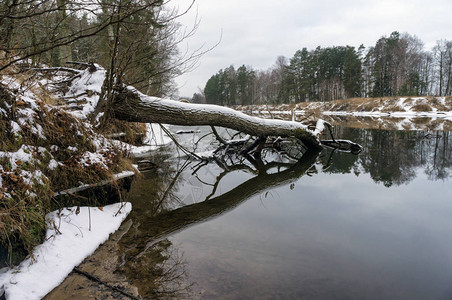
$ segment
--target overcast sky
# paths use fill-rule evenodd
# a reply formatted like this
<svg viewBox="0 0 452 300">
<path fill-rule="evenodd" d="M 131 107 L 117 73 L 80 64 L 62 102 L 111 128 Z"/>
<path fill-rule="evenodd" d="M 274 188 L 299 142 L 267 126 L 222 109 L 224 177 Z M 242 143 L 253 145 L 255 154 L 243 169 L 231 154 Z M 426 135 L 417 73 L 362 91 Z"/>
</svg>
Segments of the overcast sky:
<svg viewBox="0 0 452 300">
<path fill-rule="evenodd" d="M 206 49 L 216 44 L 221 37 L 220 44 L 201 58 L 198 67 L 176 79 L 181 96 L 192 96 L 199 88 L 203 89 L 207 80 L 220 70 L 232 65 L 237 68 L 244 64 L 257 69 L 266 69 L 272 66 L 280 54 L 290 59 L 296 51 L 305 47 L 310 50 L 320 46 L 324 47 L 349 45 L 357 48 L 361 43 L 366 47 L 373 46 L 380 37 L 389 36 L 392 31 L 406 32 L 419 38 L 425 43 L 425 49 L 430 50 L 438 39 L 452 39 L 452 0 L 346 0 L 342 1 L 332 0 L 196 0 L 192 9 L 178 21 L 185 27 L 193 26 L 197 14 L 200 21 L 196 34 L 181 44 L 182 51 L 189 49 L 194 50 L 202 46 Z M 173 0 L 169 3 L 179 7 L 179 11 L 184 11 L 192 0 Z"/>
</svg>

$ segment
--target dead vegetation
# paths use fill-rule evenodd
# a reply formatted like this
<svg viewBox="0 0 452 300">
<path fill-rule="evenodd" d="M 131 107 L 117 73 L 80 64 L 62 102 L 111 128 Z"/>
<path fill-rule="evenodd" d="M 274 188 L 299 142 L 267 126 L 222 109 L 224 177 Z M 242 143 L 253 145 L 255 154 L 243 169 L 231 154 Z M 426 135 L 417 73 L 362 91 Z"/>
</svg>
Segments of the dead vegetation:
<svg viewBox="0 0 452 300">
<path fill-rule="evenodd" d="M 104 135 L 114 137 L 122 141 L 130 144 L 137 145 L 143 144 L 146 133 L 146 124 L 142 123 L 128 122 L 112 118 L 109 121 L 108 126 L 104 126 L 99 128 L 99 132 Z"/>
<path fill-rule="evenodd" d="M 310 111 L 315 110 L 327 111 L 360 112 L 374 112 L 378 111 L 385 112 L 402 112 L 407 111 L 407 108 L 417 112 L 424 111 L 432 111 L 434 107 L 439 111 L 452 111 L 452 96 L 440 97 L 426 96 L 428 97 L 388 97 L 366 98 L 351 98 L 343 100 L 335 100 L 327 102 L 305 102 L 296 104 L 296 109 Z M 278 106 L 269 106 L 270 110 L 280 111 L 284 111 L 287 105 L 282 105 Z M 253 110 L 263 110 L 263 106 L 253 106 Z M 240 110 L 246 111 L 249 107 L 239 107 Z"/>
<path fill-rule="evenodd" d="M 389 97 L 367 98 L 351 98 L 344 100 L 335 100 L 327 102 L 308 102 L 298 103 L 294 106 L 297 112 L 296 119 L 297 121 L 309 119 L 315 120 L 321 118 L 326 120 L 333 124 L 345 125 L 350 127 L 392 129 L 417 130 L 421 129 L 430 130 L 452 130 L 452 121 L 448 118 L 441 118 L 452 112 L 452 96 L 440 97 L 428 96 L 426 97 Z M 247 113 L 253 113 L 267 111 L 266 115 L 272 117 L 273 114 L 286 119 L 290 111 L 284 110 L 290 107 L 288 105 L 262 106 L 255 105 L 253 106 L 243 106 L 236 108 Z M 412 121 L 413 114 L 434 113 L 440 118 L 435 120 L 431 118 L 417 117 Z M 407 117 L 405 118 L 396 113 L 408 113 Z M 372 113 L 367 116 L 364 113 Z"/>
<path fill-rule="evenodd" d="M 3 76 L 13 74 L 16 81 L 20 83 L 17 89 L 10 87 L 14 84 L 5 85 L 0 83 L 0 208 L 0 248 L 7 249 L 9 259 L 8 264 L 18 263 L 25 255 L 30 254 L 33 247 L 42 242 L 45 231 L 45 215 L 49 212 L 51 207 L 60 207 L 53 197 L 55 192 L 85 184 L 93 184 L 103 180 L 113 179 L 113 175 L 126 169 L 131 170 L 130 162 L 124 158 L 126 154 L 124 150 L 105 139 L 89 125 L 61 109 L 48 105 L 57 103 L 55 98 L 43 88 L 35 84 L 30 74 L 15 74 L 9 69 L 2 73 Z M 135 132 L 142 129 L 140 125 L 135 124 L 129 128 L 123 124 L 116 124 L 110 128 L 129 132 L 127 139 L 137 139 Z M 29 100 L 27 92 L 31 92 L 37 99 Z"/>
<path fill-rule="evenodd" d="M 420 103 L 422 104 L 417 104 L 411 107 L 412 110 L 416 112 L 428 112 L 432 111 L 432 107 L 429 104 L 425 103 Z"/>
</svg>

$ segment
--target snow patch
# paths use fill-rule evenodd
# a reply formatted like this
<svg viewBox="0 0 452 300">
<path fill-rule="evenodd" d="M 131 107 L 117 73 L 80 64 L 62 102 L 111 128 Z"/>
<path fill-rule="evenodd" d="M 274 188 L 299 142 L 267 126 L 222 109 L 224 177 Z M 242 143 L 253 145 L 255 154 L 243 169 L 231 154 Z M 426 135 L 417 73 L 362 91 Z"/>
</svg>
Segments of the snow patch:
<svg viewBox="0 0 452 300">
<path fill-rule="evenodd" d="M 16 134 L 22 130 L 20 126 L 17 122 L 13 121 L 11 121 L 11 133 Z"/>
<path fill-rule="evenodd" d="M 49 162 L 48 167 L 51 171 L 52 170 L 56 169 L 59 165 L 59 164 L 55 159 L 51 159 Z"/>
<path fill-rule="evenodd" d="M 80 165 L 88 167 L 93 165 L 96 164 L 100 164 L 103 168 L 108 169 L 104 156 L 102 154 L 98 153 L 88 152 L 88 151 L 84 153 L 79 162 Z"/>
<path fill-rule="evenodd" d="M 5 292 L 6 299 L 21 299 L 28 300 L 41 299 L 54 288 L 59 285 L 70 272 L 88 256 L 93 253 L 98 246 L 107 240 L 110 234 L 117 230 L 122 222 L 130 212 L 132 207 L 130 203 L 118 203 L 101 208 L 95 207 L 81 207 L 78 214 L 77 207 L 73 207 L 49 213 L 46 217 L 47 225 L 46 241 L 41 245 L 35 248 L 33 255 L 34 259 L 30 258 L 24 261 L 18 266 L 0 273 L 0 295 Z"/>
<path fill-rule="evenodd" d="M 86 99 L 87 103 L 83 105 L 83 110 L 80 111 L 70 112 L 74 115 L 82 119 L 86 119 L 89 114 L 93 112 L 99 100 L 99 95 L 101 94 L 101 90 L 106 74 L 106 70 L 95 63 L 96 71 L 90 72 L 89 68 L 82 71 L 81 76 L 74 81 L 70 88 L 69 92 L 65 96 L 70 96 L 74 97 L 80 95 L 84 95 L 75 98 L 81 98 Z"/>
<path fill-rule="evenodd" d="M 26 145 L 22 145 L 20 149 L 18 151 L 14 152 L 6 152 L 0 151 L 0 158 L 7 157 L 9 158 L 11 165 L 11 170 L 15 170 L 17 167 L 17 162 L 30 162 L 33 160 L 32 151 L 31 147 Z"/>
</svg>

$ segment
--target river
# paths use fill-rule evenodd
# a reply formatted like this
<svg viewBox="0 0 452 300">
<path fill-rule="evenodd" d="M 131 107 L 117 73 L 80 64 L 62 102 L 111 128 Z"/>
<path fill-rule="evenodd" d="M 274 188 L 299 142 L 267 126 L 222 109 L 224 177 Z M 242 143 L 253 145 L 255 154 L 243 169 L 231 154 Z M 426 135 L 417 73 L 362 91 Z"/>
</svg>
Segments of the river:
<svg viewBox="0 0 452 300">
<path fill-rule="evenodd" d="M 320 152 L 306 152 L 297 162 L 281 160 L 277 153 L 268 153 L 258 160 L 236 158 L 225 162 L 228 166 L 215 163 L 203 164 L 178 157 L 173 147 L 154 152 L 148 158 L 158 166 L 133 182 L 128 198 L 133 204 L 133 210 L 125 224 L 129 227 L 117 241 L 118 270 L 143 298 L 220 299 L 452 299 L 452 136 L 450 132 L 393 131 L 338 127 L 336 135 L 361 144 L 365 149 L 358 155 L 328 150 Z M 193 128 L 197 133 L 178 136 L 187 144 L 193 144 L 194 136 L 203 136 L 207 128 Z M 210 147 L 207 141 L 198 148 Z"/>
</svg>

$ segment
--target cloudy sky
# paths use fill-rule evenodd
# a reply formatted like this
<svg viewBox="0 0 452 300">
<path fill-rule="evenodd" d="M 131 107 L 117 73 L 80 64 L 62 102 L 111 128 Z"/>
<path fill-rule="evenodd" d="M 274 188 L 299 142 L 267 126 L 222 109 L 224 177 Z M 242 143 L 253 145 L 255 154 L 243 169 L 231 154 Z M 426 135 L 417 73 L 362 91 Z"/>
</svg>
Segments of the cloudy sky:
<svg viewBox="0 0 452 300">
<path fill-rule="evenodd" d="M 372 46 L 381 36 L 389 36 L 392 31 L 406 32 L 419 38 L 425 43 L 425 49 L 430 50 L 438 39 L 452 39 L 452 0 L 346 0 L 342 1 L 332 0 L 196 0 L 192 9 L 178 21 L 185 27 L 190 28 L 194 23 L 197 15 L 200 23 L 195 35 L 180 44 L 182 51 L 192 51 L 204 45 L 204 49 L 211 47 L 221 39 L 220 44 L 201 58 L 196 69 L 176 79 L 181 96 L 192 96 L 199 88 L 203 89 L 207 80 L 221 69 L 234 65 L 236 68 L 244 64 L 257 69 L 267 69 L 273 65 L 277 57 L 281 55 L 291 58 L 296 51 L 305 47 L 309 50 L 321 47 L 348 45 L 358 47 L 361 43 L 366 47 Z M 184 11 L 192 0 L 171 0 L 170 4 L 179 7 L 179 11 Z"/>
</svg>

